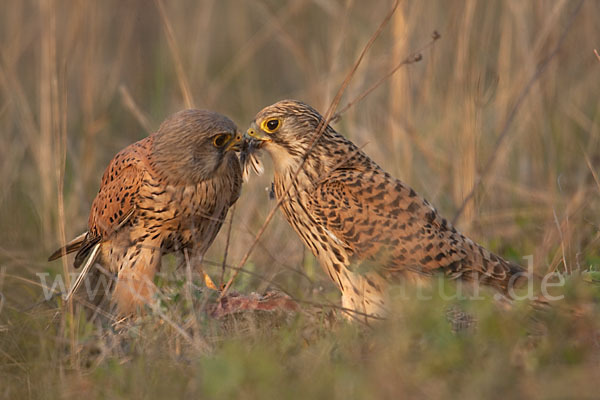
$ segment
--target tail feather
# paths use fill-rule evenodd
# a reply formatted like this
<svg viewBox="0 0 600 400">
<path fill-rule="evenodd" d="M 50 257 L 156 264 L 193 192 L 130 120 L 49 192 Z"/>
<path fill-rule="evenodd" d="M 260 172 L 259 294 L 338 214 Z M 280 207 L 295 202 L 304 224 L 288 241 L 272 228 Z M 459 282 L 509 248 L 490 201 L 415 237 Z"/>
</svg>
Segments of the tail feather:
<svg viewBox="0 0 600 400">
<path fill-rule="evenodd" d="M 53 261 L 62 257 L 68 254 L 79 250 L 84 242 L 86 238 L 88 232 L 84 232 L 69 242 L 64 246 L 60 248 L 55 251 L 49 256 L 48 261 Z"/>
<path fill-rule="evenodd" d="M 101 236 L 91 237 L 87 237 L 85 241 L 81 245 L 74 259 L 73 264 L 74 268 L 77 269 L 81 266 L 92 250 L 95 246 L 99 244 L 101 240 Z"/>
<path fill-rule="evenodd" d="M 66 302 L 70 301 L 70 300 L 75 292 L 79 287 L 84 278 L 87 276 L 89 270 L 93 265 L 97 258 L 101 243 L 97 242 L 91 248 L 91 250 L 88 255 L 83 269 L 81 271 L 69 290 L 68 294 L 64 297 Z"/>
<path fill-rule="evenodd" d="M 518 264 L 507 260 L 485 249 L 480 253 L 482 256 L 482 263 L 484 267 L 484 274 L 488 275 L 490 280 L 489 284 L 498 288 L 504 293 L 508 293 L 511 288 L 514 289 L 521 287 L 527 279 L 527 270 Z"/>
</svg>

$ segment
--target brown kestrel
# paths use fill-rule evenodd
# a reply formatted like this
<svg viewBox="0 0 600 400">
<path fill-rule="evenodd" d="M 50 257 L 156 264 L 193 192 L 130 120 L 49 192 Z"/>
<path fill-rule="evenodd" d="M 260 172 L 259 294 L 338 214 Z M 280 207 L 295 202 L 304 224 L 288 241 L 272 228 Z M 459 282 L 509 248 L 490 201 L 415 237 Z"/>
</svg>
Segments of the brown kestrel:
<svg viewBox="0 0 600 400">
<path fill-rule="evenodd" d="M 516 280 L 524 276 L 524 269 L 490 252 L 463 235 L 426 200 L 409 187 L 386 172 L 350 141 L 327 125 L 310 150 L 318 128 L 324 121 L 322 116 L 310 106 L 299 101 L 285 100 L 265 108 L 258 113 L 247 132 L 252 141 L 260 141 L 260 147 L 270 154 L 274 163 L 274 190 L 285 216 L 305 244 L 317 258 L 326 272 L 342 292 L 342 307 L 363 313 L 381 317 L 386 313 L 387 289 L 391 283 L 421 281 L 439 272 L 450 278 L 484 283 L 506 293 Z"/>
<path fill-rule="evenodd" d="M 236 153 L 241 140 L 241 134 L 234 123 L 226 117 L 214 112 L 191 109 L 179 112 L 166 119 L 155 133 L 127 147 L 116 155 L 106 169 L 102 178 L 99 192 L 93 202 L 88 221 L 88 230 L 49 257 L 50 261 L 75 251 L 74 267 L 78 268 L 85 262 L 85 270 L 96 263 L 117 276 L 112 299 L 121 315 L 128 314 L 151 299 L 156 290 L 152 280 L 160 266 L 162 254 L 189 248 L 195 256 L 202 256 L 213 241 L 225 218 L 229 208 L 239 198 L 242 182 L 241 168 Z M 97 304 L 102 295 L 89 293 L 100 275 L 100 270 L 92 267 L 86 288 L 89 302 Z"/>
</svg>

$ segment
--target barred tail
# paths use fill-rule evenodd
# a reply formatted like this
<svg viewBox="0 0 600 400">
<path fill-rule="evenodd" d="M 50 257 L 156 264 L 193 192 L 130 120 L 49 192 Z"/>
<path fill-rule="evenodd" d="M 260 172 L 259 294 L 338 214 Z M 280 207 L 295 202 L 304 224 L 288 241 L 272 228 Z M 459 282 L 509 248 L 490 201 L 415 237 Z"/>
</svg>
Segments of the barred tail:
<svg viewBox="0 0 600 400">
<path fill-rule="evenodd" d="M 53 261 L 62 257 L 68 254 L 79 250 L 84 242 L 88 233 L 86 231 L 69 242 L 64 246 L 60 248 L 55 251 L 48 257 L 48 261 Z"/>
</svg>

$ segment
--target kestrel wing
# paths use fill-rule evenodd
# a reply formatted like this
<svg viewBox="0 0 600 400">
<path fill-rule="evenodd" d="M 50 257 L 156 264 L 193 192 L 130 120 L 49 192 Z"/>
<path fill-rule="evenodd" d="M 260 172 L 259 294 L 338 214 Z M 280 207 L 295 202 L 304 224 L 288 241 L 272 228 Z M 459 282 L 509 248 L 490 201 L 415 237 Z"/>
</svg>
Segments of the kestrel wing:
<svg viewBox="0 0 600 400">
<path fill-rule="evenodd" d="M 89 229 L 92 234 L 105 238 L 121 228 L 130 217 L 135 209 L 137 194 L 142 182 L 143 172 L 134 165 L 130 165 L 121 169 L 102 186 L 93 202 L 88 223 Z"/>
<path fill-rule="evenodd" d="M 424 199 L 413 190 L 399 181 L 380 171 L 364 173 L 356 170 L 337 170 L 315 188 L 310 200 L 315 219 L 325 227 L 360 261 L 368 260 L 389 272 L 410 271 L 429 275 L 438 271 L 452 278 L 478 279 L 500 287 L 505 287 L 512 273 L 523 271 L 521 267 L 507 262 L 486 250 L 461 234 Z"/>
<path fill-rule="evenodd" d="M 115 159 L 107 169 L 103 178 L 99 192 L 93 201 L 88 222 L 88 235 L 75 257 L 74 265 L 77 269 L 83 262 L 94 245 L 101 241 L 120 229 L 132 216 L 134 212 L 139 188 L 142 182 L 143 172 L 134 163 L 117 168 L 113 165 L 119 159 Z"/>
</svg>

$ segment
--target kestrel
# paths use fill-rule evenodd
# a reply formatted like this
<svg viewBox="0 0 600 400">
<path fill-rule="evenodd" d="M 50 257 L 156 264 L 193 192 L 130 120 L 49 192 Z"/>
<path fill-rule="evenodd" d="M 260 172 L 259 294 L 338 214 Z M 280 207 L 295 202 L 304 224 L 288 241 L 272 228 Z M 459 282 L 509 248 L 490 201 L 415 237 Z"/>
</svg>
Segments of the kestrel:
<svg viewBox="0 0 600 400">
<path fill-rule="evenodd" d="M 328 125 L 310 150 L 318 128 L 324 121 L 323 117 L 309 105 L 293 100 L 284 100 L 260 110 L 247 132 L 251 141 L 260 141 L 259 146 L 271 155 L 274 165 L 274 191 L 285 217 L 341 291 L 343 307 L 363 314 L 382 317 L 386 314 L 388 287 L 393 282 L 419 282 L 428 280 L 437 273 L 442 273 L 449 278 L 480 282 L 506 293 L 513 284 L 524 275 L 524 269 L 492 253 L 463 235 L 426 200 L 405 184 L 387 173 L 354 144 Z"/>
<path fill-rule="evenodd" d="M 126 315 L 150 301 L 156 289 L 152 281 L 161 263 L 161 255 L 189 248 L 195 256 L 203 255 L 215 238 L 225 218 L 229 208 L 239 198 L 242 182 L 241 168 L 235 151 L 239 148 L 242 136 L 234 123 L 226 117 L 211 111 L 189 109 L 177 113 L 167 118 L 155 133 L 125 148 L 114 157 L 103 174 L 99 192 L 92 204 L 88 222 L 88 230 L 51 255 L 49 262 L 75 251 L 74 267 L 78 268 L 85 262 L 85 270 L 96 262 L 117 277 L 112 298 L 120 315 Z M 93 286 L 101 273 L 95 267 L 88 278 Z M 88 302 L 98 303 L 97 294 L 88 293 Z"/>
</svg>

